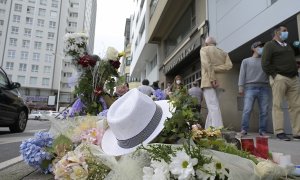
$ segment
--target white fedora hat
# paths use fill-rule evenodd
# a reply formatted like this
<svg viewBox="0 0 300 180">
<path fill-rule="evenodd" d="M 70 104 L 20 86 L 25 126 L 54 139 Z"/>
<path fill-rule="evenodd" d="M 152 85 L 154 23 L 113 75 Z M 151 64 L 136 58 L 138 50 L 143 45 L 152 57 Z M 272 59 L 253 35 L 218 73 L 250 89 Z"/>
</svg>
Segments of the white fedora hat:
<svg viewBox="0 0 300 180">
<path fill-rule="evenodd" d="M 167 100 L 159 101 L 154 101 L 148 96 L 142 93 L 135 88 L 129 91 L 117 100 L 112 104 L 108 111 L 107 118 L 109 128 L 105 132 L 101 144 L 103 150 L 106 154 L 116 156 L 127 154 L 136 150 L 139 145 L 144 144 L 144 145 L 149 143 L 161 132 L 164 127 L 164 123 L 167 118 L 172 116 L 169 108 L 169 104 Z"/>
</svg>

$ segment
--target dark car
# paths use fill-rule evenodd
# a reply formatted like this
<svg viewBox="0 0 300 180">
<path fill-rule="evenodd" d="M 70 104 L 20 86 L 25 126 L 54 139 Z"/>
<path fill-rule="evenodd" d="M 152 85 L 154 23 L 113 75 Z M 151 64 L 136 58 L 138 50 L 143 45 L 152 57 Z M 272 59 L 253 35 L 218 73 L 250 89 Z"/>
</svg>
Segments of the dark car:
<svg viewBox="0 0 300 180">
<path fill-rule="evenodd" d="M 9 127 L 10 131 L 13 133 L 23 132 L 25 130 L 27 123 L 29 110 L 19 93 L 18 88 L 21 86 L 20 83 L 15 82 L 11 82 L 8 77 L 4 70 L 0 67 L 0 127 Z"/>
</svg>

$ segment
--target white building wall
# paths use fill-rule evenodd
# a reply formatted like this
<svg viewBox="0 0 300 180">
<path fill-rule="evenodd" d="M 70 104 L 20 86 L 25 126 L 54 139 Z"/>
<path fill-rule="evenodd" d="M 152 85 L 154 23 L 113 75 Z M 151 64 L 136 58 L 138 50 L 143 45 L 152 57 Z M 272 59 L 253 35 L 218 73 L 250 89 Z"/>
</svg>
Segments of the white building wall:
<svg viewBox="0 0 300 180">
<path fill-rule="evenodd" d="M 142 1 L 136 1 L 136 8 L 134 12 L 134 15 L 132 19 L 131 31 L 132 43 L 132 62 L 130 68 L 130 76 L 140 77 L 142 82 L 143 79 L 148 79 L 151 83 L 155 81 L 159 80 L 158 71 L 158 64 L 154 67 L 150 68 L 150 64 L 153 59 L 156 55 L 157 49 L 157 45 L 153 44 L 147 44 L 146 39 L 148 31 L 149 15 L 149 7 L 146 5 L 150 3 L 146 0 Z M 140 30 L 144 24 L 143 34 Z M 143 6 L 140 4 L 143 3 Z"/>
<path fill-rule="evenodd" d="M 270 0 L 208 0 L 208 17 L 210 25 L 210 35 L 216 37 L 217 42 L 219 47 L 224 49 L 225 51 L 229 52 L 240 46 L 246 42 L 250 40 L 291 16 L 299 12 L 300 10 L 300 0 L 279 0 L 272 5 Z"/>
</svg>

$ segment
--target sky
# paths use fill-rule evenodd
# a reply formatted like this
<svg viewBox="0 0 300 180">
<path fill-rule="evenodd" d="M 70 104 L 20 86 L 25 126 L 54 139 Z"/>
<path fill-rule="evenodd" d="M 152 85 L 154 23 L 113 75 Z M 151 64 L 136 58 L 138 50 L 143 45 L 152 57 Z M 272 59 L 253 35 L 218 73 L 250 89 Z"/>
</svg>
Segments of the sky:
<svg viewBox="0 0 300 180">
<path fill-rule="evenodd" d="M 102 57 L 104 56 L 106 51 L 107 47 L 113 47 L 119 51 L 119 52 L 124 50 L 124 34 L 125 28 L 126 18 L 130 18 L 130 15 L 133 14 L 133 0 L 97 0 L 97 10 L 96 25 L 95 34 L 94 49 L 94 53 Z"/>
</svg>

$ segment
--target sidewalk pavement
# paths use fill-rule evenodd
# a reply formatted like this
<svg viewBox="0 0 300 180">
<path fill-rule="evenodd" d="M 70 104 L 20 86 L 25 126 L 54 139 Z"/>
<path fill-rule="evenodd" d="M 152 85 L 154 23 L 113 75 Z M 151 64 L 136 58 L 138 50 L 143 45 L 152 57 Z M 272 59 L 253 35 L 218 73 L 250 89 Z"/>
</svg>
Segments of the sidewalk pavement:
<svg viewBox="0 0 300 180">
<path fill-rule="evenodd" d="M 49 174 L 46 175 L 40 172 L 39 172 L 25 163 L 24 161 L 21 161 L 14 164 L 1 170 L 0 168 L 0 179 L 3 180 L 52 180 L 54 179 L 53 175 Z M 300 165 L 300 141 L 295 140 L 291 141 L 284 141 L 276 139 L 273 134 L 267 134 L 270 136 L 268 141 L 269 145 L 269 151 L 274 152 L 280 152 L 286 154 L 290 154 L 292 158 L 292 163 L 296 165 Z M 259 134 L 255 133 L 248 133 L 247 138 L 255 138 Z"/>
</svg>

